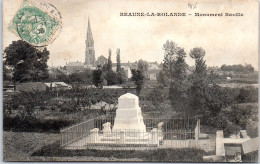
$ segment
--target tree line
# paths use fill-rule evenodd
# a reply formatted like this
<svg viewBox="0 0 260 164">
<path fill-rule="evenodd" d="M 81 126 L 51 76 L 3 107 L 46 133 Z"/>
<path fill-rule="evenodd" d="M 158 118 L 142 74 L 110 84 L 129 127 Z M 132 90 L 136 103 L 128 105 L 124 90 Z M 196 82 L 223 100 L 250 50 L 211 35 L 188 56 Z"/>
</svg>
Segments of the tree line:
<svg viewBox="0 0 260 164">
<path fill-rule="evenodd" d="M 250 64 L 245 64 L 244 66 L 240 64 L 236 65 L 227 65 L 225 64 L 221 66 L 221 70 L 224 71 L 232 71 L 236 73 L 250 73 L 254 72 L 254 67 Z"/>
</svg>

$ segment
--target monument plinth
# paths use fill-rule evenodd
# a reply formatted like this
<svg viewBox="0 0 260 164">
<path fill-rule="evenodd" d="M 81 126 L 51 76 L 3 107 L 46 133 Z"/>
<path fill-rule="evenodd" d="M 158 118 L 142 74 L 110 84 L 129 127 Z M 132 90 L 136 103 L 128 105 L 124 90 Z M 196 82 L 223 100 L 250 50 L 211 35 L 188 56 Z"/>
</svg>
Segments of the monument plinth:
<svg viewBox="0 0 260 164">
<path fill-rule="evenodd" d="M 105 146 L 104 145 L 110 145 L 123 146 L 136 145 L 143 146 L 147 145 L 151 146 L 158 146 L 160 139 L 162 135 L 158 134 L 158 130 L 155 128 L 150 132 L 146 132 L 146 127 L 144 123 L 143 118 L 139 104 L 139 98 L 133 94 L 129 93 L 119 96 L 118 103 L 118 108 L 116 111 L 116 116 L 114 121 L 114 125 L 111 131 L 111 123 L 109 122 L 104 123 L 103 126 L 104 127 L 101 134 L 98 134 L 98 130 L 94 129 L 92 133 L 92 139 L 88 144 Z M 162 124 L 157 128 L 161 129 Z M 93 139 L 97 135 L 97 139 Z"/>
<path fill-rule="evenodd" d="M 141 111 L 141 109 L 139 106 L 139 98 L 133 94 L 129 93 L 128 93 L 119 97 L 118 102 L 118 108 L 116 111 L 116 115 L 113 129 L 112 130 L 113 132 L 122 130 L 126 130 L 126 132 L 131 132 L 129 131 L 136 132 L 146 132 L 146 127 L 144 123 L 143 118 Z"/>
</svg>

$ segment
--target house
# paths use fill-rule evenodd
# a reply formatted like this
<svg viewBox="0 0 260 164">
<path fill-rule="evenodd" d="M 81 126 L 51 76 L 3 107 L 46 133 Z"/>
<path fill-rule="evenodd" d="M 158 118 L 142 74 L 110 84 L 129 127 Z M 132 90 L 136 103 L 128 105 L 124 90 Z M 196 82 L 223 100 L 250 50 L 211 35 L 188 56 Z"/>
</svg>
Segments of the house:
<svg viewBox="0 0 260 164">
<path fill-rule="evenodd" d="M 106 64 L 108 63 L 108 59 L 102 55 L 100 56 L 99 56 L 95 63 L 96 66 L 101 66 L 102 67 Z"/>
<path fill-rule="evenodd" d="M 121 64 L 121 68 L 125 73 L 128 79 L 132 77 L 132 75 L 131 70 L 129 66 L 122 66 Z M 113 66 L 112 69 L 115 73 L 117 68 L 116 66 Z"/>
<path fill-rule="evenodd" d="M 159 69 L 155 70 L 148 70 L 149 78 L 151 80 L 157 80 L 157 73 L 158 75 L 161 70 Z"/>
<path fill-rule="evenodd" d="M 63 82 L 51 82 L 49 83 L 43 83 L 47 86 L 48 86 L 49 89 L 52 90 L 69 89 L 73 88 L 72 87 L 72 86 Z"/>
<path fill-rule="evenodd" d="M 160 69 L 158 64 L 156 63 L 158 62 L 149 62 L 148 65 L 148 70 L 156 70 Z"/>
<path fill-rule="evenodd" d="M 131 70 L 130 67 L 126 66 L 121 66 L 121 67 L 125 72 L 128 78 L 131 78 L 132 76 Z"/>
<path fill-rule="evenodd" d="M 49 67 L 48 70 L 50 77 L 57 78 L 57 76 L 64 75 L 68 75 L 69 74 L 64 68 L 60 67 Z"/>
<path fill-rule="evenodd" d="M 39 82 L 28 82 L 26 83 L 20 83 L 16 84 L 16 91 L 20 91 L 31 92 L 35 92 L 46 91 L 48 89 L 47 85 L 43 84 L 45 83 Z"/>
<path fill-rule="evenodd" d="M 77 62 L 79 61 L 75 62 L 70 62 L 67 64 L 66 65 L 66 70 L 67 70 L 69 74 L 80 72 L 82 72 L 84 68 L 84 64 L 81 62 Z"/>
<path fill-rule="evenodd" d="M 105 103 L 107 102 L 101 101 L 95 104 L 91 105 L 90 109 L 93 110 L 101 110 L 101 109 L 105 110 L 109 110 L 109 104 Z"/>
<path fill-rule="evenodd" d="M 91 65 L 84 65 L 83 68 L 83 70 L 89 69 L 92 70 L 96 70 L 96 67 Z"/>
</svg>

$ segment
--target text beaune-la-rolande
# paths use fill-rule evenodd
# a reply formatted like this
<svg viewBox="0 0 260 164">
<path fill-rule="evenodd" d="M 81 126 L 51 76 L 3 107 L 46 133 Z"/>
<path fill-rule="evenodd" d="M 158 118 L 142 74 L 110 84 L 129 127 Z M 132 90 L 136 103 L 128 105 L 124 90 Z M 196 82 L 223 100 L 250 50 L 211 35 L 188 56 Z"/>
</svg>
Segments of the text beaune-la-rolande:
<svg viewBox="0 0 260 164">
<path fill-rule="evenodd" d="M 163 12 L 161 13 L 157 12 L 158 13 L 150 12 L 146 12 L 148 13 L 142 12 L 120 12 L 120 16 L 172 16 L 176 17 L 195 16 L 211 16 L 215 17 L 230 16 L 244 16 L 244 14 L 242 13 L 196 13 L 192 14 L 188 13 L 172 12 Z"/>
</svg>

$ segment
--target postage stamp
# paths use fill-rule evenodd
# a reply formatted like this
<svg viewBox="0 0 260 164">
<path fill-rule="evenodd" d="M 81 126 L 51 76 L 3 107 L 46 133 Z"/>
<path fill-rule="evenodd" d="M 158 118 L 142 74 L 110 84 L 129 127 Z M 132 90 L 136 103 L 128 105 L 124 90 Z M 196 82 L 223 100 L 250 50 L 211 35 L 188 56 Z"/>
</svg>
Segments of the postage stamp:
<svg viewBox="0 0 260 164">
<path fill-rule="evenodd" d="M 46 12 L 39 7 L 37 6 L 33 3 L 29 1 L 25 0 L 22 4 L 22 5 L 12 20 L 9 26 L 9 30 L 11 31 L 20 37 L 20 38 L 36 47 L 43 47 L 47 45 L 53 41 L 56 37 L 61 27 L 61 20 L 60 18 L 56 16 Z"/>
</svg>

